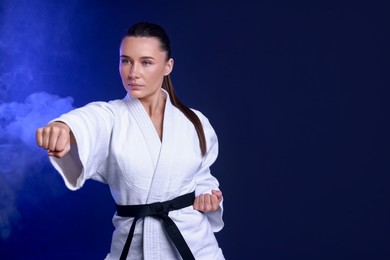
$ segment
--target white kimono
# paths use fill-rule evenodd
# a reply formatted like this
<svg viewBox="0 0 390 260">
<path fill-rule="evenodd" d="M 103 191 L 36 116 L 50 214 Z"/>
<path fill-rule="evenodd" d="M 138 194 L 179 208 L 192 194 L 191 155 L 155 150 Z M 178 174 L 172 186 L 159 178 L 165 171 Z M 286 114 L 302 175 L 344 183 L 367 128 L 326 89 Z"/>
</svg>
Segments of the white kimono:
<svg viewBox="0 0 390 260">
<path fill-rule="evenodd" d="M 214 163 L 218 154 L 218 142 L 217 137 L 207 118 L 198 111 L 194 110 L 203 125 L 207 146 L 207 154 L 202 158 L 197 134 L 193 125 L 180 110 L 173 106 L 166 91 L 162 90 L 166 100 L 164 116 L 162 143 L 150 118 L 139 100 L 127 95 L 124 99 L 107 102 L 93 102 L 81 108 L 76 109 L 54 120 L 65 122 L 71 129 L 77 142 L 63 159 L 50 157 L 51 162 L 63 178 L 67 187 L 72 190 L 80 189 L 88 178 L 108 184 L 116 205 L 132 205 L 166 201 L 194 191 L 196 196 L 205 193 L 211 193 L 211 189 L 218 189 L 219 184 L 216 178 L 211 175 L 209 167 Z M 214 212 L 204 213 L 194 210 L 192 206 L 169 212 L 169 216 L 176 224 L 196 259 L 214 260 L 225 259 L 213 233 L 221 230 L 224 224 L 222 218 L 223 208 L 221 203 L 220 209 Z M 146 217 L 137 221 L 136 227 L 127 259 L 181 259 L 180 255 L 163 228 L 160 220 L 152 217 Z M 119 217 L 116 213 L 112 219 L 115 229 L 112 239 L 111 250 L 105 259 L 119 259 L 131 225 L 134 218 Z"/>
</svg>

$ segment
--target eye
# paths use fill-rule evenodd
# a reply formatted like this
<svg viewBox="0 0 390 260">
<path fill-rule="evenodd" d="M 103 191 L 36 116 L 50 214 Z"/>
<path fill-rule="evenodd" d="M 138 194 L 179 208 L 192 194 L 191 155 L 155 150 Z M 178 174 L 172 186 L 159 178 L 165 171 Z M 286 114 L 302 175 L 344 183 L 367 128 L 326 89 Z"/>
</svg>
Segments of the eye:
<svg viewBox="0 0 390 260">
<path fill-rule="evenodd" d="M 121 63 L 124 64 L 131 64 L 131 61 L 129 59 L 125 58 L 121 58 Z"/>
<path fill-rule="evenodd" d="M 143 63 L 142 64 L 146 66 L 150 65 L 153 63 L 149 60 L 145 60 L 141 62 Z"/>
</svg>

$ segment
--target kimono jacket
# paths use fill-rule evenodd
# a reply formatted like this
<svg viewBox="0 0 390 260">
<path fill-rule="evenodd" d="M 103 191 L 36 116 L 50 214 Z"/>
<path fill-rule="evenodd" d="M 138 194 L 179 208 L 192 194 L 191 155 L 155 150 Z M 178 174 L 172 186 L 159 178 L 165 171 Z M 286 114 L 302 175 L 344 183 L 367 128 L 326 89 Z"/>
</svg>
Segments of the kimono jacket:
<svg viewBox="0 0 390 260">
<path fill-rule="evenodd" d="M 72 190 L 80 189 L 87 179 L 91 179 L 108 184 L 113 198 L 117 205 L 135 205 L 166 201 L 194 191 L 196 196 L 219 188 L 218 180 L 210 173 L 210 167 L 218 156 L 218 142 L 216 134 L 208 120 L 201 112 L 193 110 L 202 122 L 207 144 L 207 152 L 205 156 L 201 155 L 198 137 L 194 126 L 179 109 L 172 105 L 167 92 L 162 89 L 166 101 L 164 114 L 162 140 L 161 141 L 148 114 L 139 100 L 127 94 L 124 99 L 102 102 L 93 102 L 62 115 L 53 121 L 62 121 L 69 126 L 76 140 L 77 145 L 72 145 L 70 152 L 61 159 L 50 157 L 50 161 L 63 178 L 67 187 Z M 224 224 L 222 218 L 223 208 L 222 203 L 217 211 L 204 213 L 194 210 L 192 206 L 169 212 L 169 216 L 176 224 L 196 259 L 225 259 L 213 233 L 221 230 Z M 133 238 L 127 259 L 181 259 L 179 253 L 164 230 L 160 220 L 152 217 L 146 217 L 137 221 Z M 134 217 L 120 217 L 115 213 L 113 220 L 114 229 L 110 252 L 105 259 L 119 259 Z"/>
</svg>

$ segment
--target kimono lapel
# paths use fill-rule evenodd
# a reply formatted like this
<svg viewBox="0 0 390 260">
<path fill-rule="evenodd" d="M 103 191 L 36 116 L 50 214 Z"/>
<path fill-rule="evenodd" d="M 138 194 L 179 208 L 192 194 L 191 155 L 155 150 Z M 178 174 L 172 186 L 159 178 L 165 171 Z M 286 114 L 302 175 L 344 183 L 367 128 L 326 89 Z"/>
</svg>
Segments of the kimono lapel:
<svg viewBox="0 0 390 260">
<path fill-rule="evenodd" d="M 174 107 L 171 102 L 169 98 L 169 94 L 163 89 L 162 90 L 166 98 L 166 102 L 165 107 L 163 124 L 162 143 L 158 161 L 156 166 L 148 196 L 147 203 L 152 203 L 158 201 L 163 201 L 172 198 L 165 198 L 170 176 L 171 166 L 174 154 L 173 152 L 176 146 L 175 142 L 174 123 Z"/>
<path fill-rule="evenodd" d="M 158 201 L 166 200 L 164 191 L 166 191 L 166 185 L 168 185 L 169 172 L 171 167 L 171 163 L 173 158 L 173 151 L 175 146 L 174 141 L 175 141 L 174 134 L 174 107 L 169 99 L 169 95 L 163 88 L 162 90 L 166 98 L 166 102 L 165 107 L 163 123 L 162 142 L 160 139 L 148 114 L 139 100 L 128 95 L 125 98 L 134 117 L 141 130 L 148 148 L 152 160 L 154 171 L 153 177 L 146 203 L 152 203 Z"/>
<path fill-rule="evenodd" d="M 159 137 L 150 118 L 142 104 L 138 99 L 134 98 L 127 94 L 125 99 L 128 104 L 129 109 L 141 131 L 148 148 L 152 163 L 153 163 L 153 168 L 155 169 L 157 165 L 160 152 L 161 148 L 161 142 Z"/>
</svg>

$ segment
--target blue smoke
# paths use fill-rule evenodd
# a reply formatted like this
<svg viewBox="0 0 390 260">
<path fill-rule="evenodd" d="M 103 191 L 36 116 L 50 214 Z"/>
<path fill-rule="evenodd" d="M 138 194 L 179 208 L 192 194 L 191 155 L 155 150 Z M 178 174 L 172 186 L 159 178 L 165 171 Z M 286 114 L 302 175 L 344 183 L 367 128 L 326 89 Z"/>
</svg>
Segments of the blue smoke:
<svg viewBox="0 0 390 260">
<path fill-rule="evenodd" d="M 11 235 L 13 226 L 18 224 L 23 218 L 18 207 L 18 200 L 26 184 L 26 179 L 36 173 L 40 173 L 48 162 L 45 151 L 37 147 L 35 143 L 35 132 L 37 128 L 46 125 L 48 121 L 72 109 L 73 98 L 48 93 L 59 87 L 58 79 L 63 73 L 61 64 L 70 64 L 74 60 L 71 49 L 71 39 L 69 29 L 69 15 L 75 6 L 76 1 L 67 1 L 66 6 L 48 1 L 15 1 L 2 1 L 0 11 L 0 114 L 0 239 L 6 239 Z"/>
<path fill-rule="evenodd" d="M 35 145 L 35 132 L 37 128 L 46 124 L 50 120 L 72 109 L 72 105 L 73 99 L 69 97 L 65 98 L 43 92 L 38 92 L 28 96 L 23 103 L 15 102 L 4 103 L 0 105 L 0 194 L 0 236 L 4 239 L 10 235 L 11 229 L 11 224 L 20 217 L 16 204 L 17 194 L 23 187 L 25 179 L 30 175 L 43 169 L 44 163 L 47 163 L 46 154 Z"/>
</svg>

